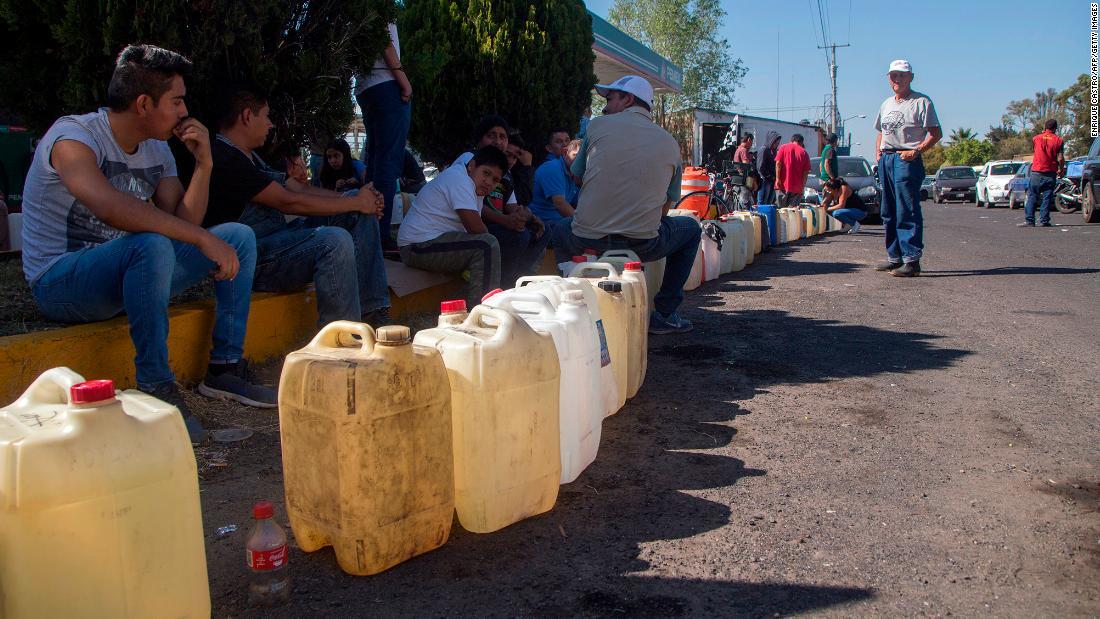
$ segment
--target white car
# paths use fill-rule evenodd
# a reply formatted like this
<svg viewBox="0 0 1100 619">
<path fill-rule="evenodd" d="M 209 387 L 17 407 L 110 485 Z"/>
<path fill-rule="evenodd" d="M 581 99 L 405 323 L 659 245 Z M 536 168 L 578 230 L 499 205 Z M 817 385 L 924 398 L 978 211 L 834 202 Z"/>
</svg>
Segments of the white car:
<svg viewBox="0 0 1100 619">
<path fill-rule="evenodd" d="M 991 207 L 1001 204 L 1008 205 L 1010 193 L 1007 187 L 1008 183 L 1015 175 L 1024 163 L 1023 161 L 988 161 L 979 173 L 976 188 L 976 202 L 978 207 Z"/>
</svg>

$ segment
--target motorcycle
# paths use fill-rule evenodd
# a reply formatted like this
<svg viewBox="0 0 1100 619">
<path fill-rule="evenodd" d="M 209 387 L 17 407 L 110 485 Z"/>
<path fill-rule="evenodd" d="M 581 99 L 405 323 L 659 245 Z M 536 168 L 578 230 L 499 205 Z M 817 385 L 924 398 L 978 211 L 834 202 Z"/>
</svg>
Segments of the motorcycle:
<svg viewBox="0 0 1100 619">
<path fill-rule="evenodd" d="M 1082 205 L 1082 185 L 1081 180 L 1084 160 L 1074 160 L 1066 163 L 1066 175 L 1058 181 L 1054 191 L 1054 200 L 1056 209 L 1062 213 L 1072 213 L 1078 211 Z"/>
</svg>

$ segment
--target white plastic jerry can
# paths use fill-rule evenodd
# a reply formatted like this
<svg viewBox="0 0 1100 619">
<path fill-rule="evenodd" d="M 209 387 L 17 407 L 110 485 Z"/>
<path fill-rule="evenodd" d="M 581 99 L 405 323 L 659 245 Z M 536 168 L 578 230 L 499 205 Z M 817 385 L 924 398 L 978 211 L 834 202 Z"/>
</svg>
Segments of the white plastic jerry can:
<svg viewBox="0 0 1100 619">
<path fill-rule="evenodd" d="M 623 275 L 623 280 L 634 284 L 634 292 L 640 318 L 638 325 L 638 333 L 632 340 L 632 346 L 636 346 L 637 350 L 630 358 L 637 359 L 637 368 L 632 368 L 628 385 L 628 398 L 634 397 L 644 382 L 647 371 L 648 353 L 648 333 L 649 319 L 651 312 L 651 304 L 647 304 L 648 294 L 646 277 L 642 270 L 643 266 L 642 262 L 632 262 L 625 265 Z"/>
<path fill-rule="evenodd" d="M 485 304 L 515 313 L 537 331 L 550 333 L 553 338 L 561 371 L 559 417 L 560 430 L 561 484 L 570 483 L 596 458 L 601 434 L 604 406 L 601 385 L 600 343 L 595 326 L 585 305 L 583 292 L 576 290 L 565 291 L 556 309 L 544 295 L 525 289 L 513 289 L 490 298 Z"/>
<path fill-rule="evenodd" d="M 646 302 L 649 312 L 653 307 L 653 301 L 663 282 L 666 259 L 662 257 L 659 261 L 645 262 L 643 271 L 646 282 Z M 616 263 L 622 259 L 625 270 L 625 264 L 631 262 L 642 262 L 635 252 L 628 250 L 613 249 L 606 251 L 598 261 Z"/>
<path fill-rule="evenodd" d="M 616 396 L 615 407 L 611 414 L 617 413 L 624 405 L 627 397 L 629 370 L 629 346 L 630 312 L 627 299 L 623 294 L 622 282 L 607 280 L 598 283 L 597 293 L 608 341 L 608 347 L 616 388 Z"/>
<path fill-rule="evenodd" d="M 112 381 L 88 381 L 68 368 L 60 367 L 44 372 L 14 404 L 0 410 L 0 615 L 9 619 L 51 617 L 210 617 L 210 605 L 196 462 L 179 409 L 134 389 L 116 393 Z"/>
</svg>

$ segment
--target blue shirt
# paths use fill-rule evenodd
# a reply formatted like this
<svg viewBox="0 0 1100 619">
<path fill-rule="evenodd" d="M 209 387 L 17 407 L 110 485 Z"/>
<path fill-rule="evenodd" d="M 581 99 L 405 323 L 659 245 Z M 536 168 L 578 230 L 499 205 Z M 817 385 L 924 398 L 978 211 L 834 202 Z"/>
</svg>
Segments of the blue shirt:
<svg viewBox="0 0 1100 619">
<path fill-rule="evenodd" d="M 555 222 L 565 218 L 554 205 L 553 196 L 561 196 L 571 205 L 575 207 L 578 199 L 579 189 L 566 169 L 564 158 L 553 158 L 543 162 L 535 172 L 533 184 L 533 197 L 529 209 L 537 216 L 545 222 Z"/>
</svg>

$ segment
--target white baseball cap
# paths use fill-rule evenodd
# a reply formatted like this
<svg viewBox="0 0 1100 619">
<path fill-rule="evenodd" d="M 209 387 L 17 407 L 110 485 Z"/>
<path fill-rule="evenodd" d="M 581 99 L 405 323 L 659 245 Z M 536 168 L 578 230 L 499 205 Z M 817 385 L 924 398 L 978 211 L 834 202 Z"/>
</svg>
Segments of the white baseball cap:
<svg viewBox="0 0 1100 619">
<path fill-rule="evenodd" d="M 906 60 L 902 59 L 898 59 L 891 62 L 889 68 L 889 72 L 902 72 L 913 73 L 912 68 L 910 63 Z"/>
<path fill-rule="evenodd" d="M 598 94 L 606 98 L 610 91 L 619 91 L 631 94 L 648 105 L 652 105 L 653 93 L 653 89 L 650 83 L 645 79 L 639 76 L 633 75 L 627 75 L 607 85 L 596 84 L 595 88 Z"/>
</svg>

